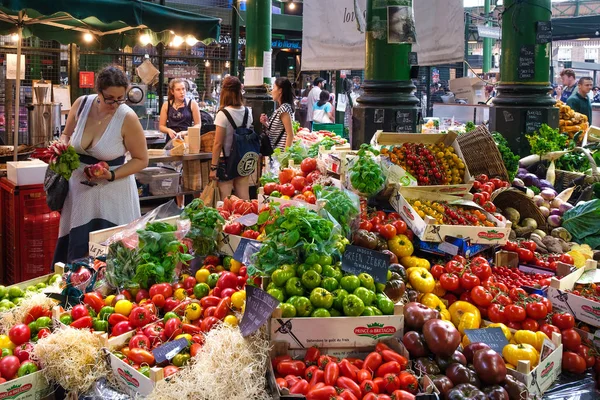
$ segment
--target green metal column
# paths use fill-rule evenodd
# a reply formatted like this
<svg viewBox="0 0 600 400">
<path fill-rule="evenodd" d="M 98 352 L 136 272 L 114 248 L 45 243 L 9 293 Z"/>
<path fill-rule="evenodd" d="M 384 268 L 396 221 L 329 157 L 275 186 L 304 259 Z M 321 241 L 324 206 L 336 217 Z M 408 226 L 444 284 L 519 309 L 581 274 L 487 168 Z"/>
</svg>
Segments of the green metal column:
<svg viewBox="0 0 600 400">
<path fill-rule="evenodd" d="M 336 96 L 336 101 L 335 122 L 338 124 L 344 124 L 345 112 L 341 112 L 337 111 L 337 105 L 341 96 L 346 96 L 346 95 L 343 89 L 343 79 L 346 79 L 341 77 L 341 73 L 338 69 L 335 76 L 336 82 L 335 88 Z"/>
<path fill-rule="evenodd" d="M 238 76 L 239 72 L 239 43 L 240 31 L 239 10 L 240 0 L 233 0 L 232 9 L 232 32 L 231 51 L 230 56 L 231 60 L 230 65 L 230 75 L 234 76 Z"/>
<path fill-rule="evenodd" d="M 536 35 L 538 23 L 548 23 L 552 15 L 551 0 L 504 0 L 505 10 L 502 17 L 502 40 L 501 81 L 497 88 L 498 95 L 493 102 L 494 106 L 490 109 L 490 128 L 504 134 L 514 152 L 523 155 L 529 154 L 529 145 L 523 136 L 538 129 L 541 124 L 545 123 L 552 127 L 558 127 L 558 109 L 554 107 L 555 101 L 551 96 L 550 73 L 550 61 L 551 43 L 538 44 Z"/>
<path fill-rule="evenodd" d="M 492 38 L 483 38 L 483 74 L 488 73 L 491 67 L 492 51 Z M 485 26 L 491 26 L 491 23 L 489 21 L 489 16 L 491 9 L 491 0 L 485 0 L 484 6 L 484 10 L 486 21 Z"/>
<path fill-rule="evenodd" d="M 246 48 L 246 68 L 258 67 L 262 68 L 264 60 L 264 52 L 271 51 L 272 41 L 272 35 L 271 31 L 272 25 L 272 0 L 246 0 L 247 11 L 246 36 L 247 43 Z M 271 76 L 264 76 L 265 83 L 269 83 Z M 269 66 L 269 71 L 272 69 Z"/>
</svg>

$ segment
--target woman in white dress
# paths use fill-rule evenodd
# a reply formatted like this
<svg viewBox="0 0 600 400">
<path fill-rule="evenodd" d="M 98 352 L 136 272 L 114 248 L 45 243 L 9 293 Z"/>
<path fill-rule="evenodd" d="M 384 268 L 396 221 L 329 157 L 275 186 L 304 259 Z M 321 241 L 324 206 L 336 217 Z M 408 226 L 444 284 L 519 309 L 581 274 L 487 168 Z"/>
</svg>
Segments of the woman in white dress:
<svg viewBox="0 0 600 400">
<path fill-rule="evenodd" d="M 97 94 L 79 97 L 70 110 L 61 140 L 73 146 L 80 157 L 80 167 L 73 173 L 69 183 L 69 192 L 61 212 L 59 236 L 53 262 L 71 262 L 88 254 L 89 232 L 129 223 L 140 217 L 139 198 L 133 174 L 148 166 L 148 156 L 146 142 L 142 127 L 136 114 L 131 108 L 124 104 L 129 83 L 127 76 L 119 67 L 110 66 L 103 69 L 97 76 L 96 87 Z M 95 164 L 103 160 L 109 165 L 109 169 L 103 169 L 102 174 L 90 178 L 83 172 L 86 166 Z M 125 155 L 128 151 L 132 158 L 125 163 Z M 91 180 L 93 185 L 81 183 Z"/>
</svg>

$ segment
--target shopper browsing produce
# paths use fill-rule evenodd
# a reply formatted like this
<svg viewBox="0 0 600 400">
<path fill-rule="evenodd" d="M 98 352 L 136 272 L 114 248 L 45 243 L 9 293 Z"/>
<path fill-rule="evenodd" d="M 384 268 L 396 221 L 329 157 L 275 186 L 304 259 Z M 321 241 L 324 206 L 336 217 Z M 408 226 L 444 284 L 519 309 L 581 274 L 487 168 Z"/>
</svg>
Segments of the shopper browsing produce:
<svg viewBox="0 0 600 400">
<path fill-rule="evenodd" d="M 588 120 L 589 124 L 592 124 L 592 111 L 591 102 L 587 94 L 591 91 L 593 84 L 593 79 L 589 77 L 582 77 L 578 83 L 577 90 L 569 97 L 567 101 L 567 105 L 571 107 L 574 111 L 586 115 Z"/>
<path fill-rule="evenodd" d="M 270 142 L 273 149 L 279 148 L 283 150 L 292 145 L 294 138 L 294 130 L 292 124 L 294 120 L 294 97 L 291 82 L 286 78 L 281 77 L 276 80 L 272 91 L 272 95 L 278 106 L 277 110 L 269 117 L 265 114 L 261 115 L 260 120 L 262 124 L 266 129 L 266 133 L 269 137 Z"/>
</svg>

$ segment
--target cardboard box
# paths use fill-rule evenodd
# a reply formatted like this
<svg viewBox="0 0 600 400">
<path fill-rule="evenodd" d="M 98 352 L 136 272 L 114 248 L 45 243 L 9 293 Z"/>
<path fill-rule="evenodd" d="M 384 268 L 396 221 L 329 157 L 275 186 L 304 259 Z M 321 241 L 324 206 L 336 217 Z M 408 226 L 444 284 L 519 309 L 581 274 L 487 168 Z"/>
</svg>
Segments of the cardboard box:
<svg viewBox="0 0 600 400">
<path fill-rule="evenodd" d="M 42 371 L 38 371 L 32 374 L 0 384 L 0 399 L 21 400 L 33 400 L 49 398 L 54 389 L 48 382 L 44 376 Z"/>
<path fill-rule="evenodd" d="M 390 338 L 402 339 L 403 334 L 404 320 L 402 304 L 395 304 L 394 315 L 378 316 L 373 316 L 317 318 L 307 317 L 281 318 L 281 311 L 278 307 L 273 314 L 270 323 L 270 337 L 272 341 L 285 342 L 293 349 L 303 349 L 315 346 L 326 348 L 350 348 L 374 346 L 378 341 Z"/>
<path fill-rule="evenodd" d="M 473 78 L 467 77 L 449 80 L 449 85 L 450 91 L 454 94 L 456 99 L 465 99 L 468 104 L 477 104 L 481 102 L 485 103 L 487 100 L 485 92 L 485 83 L 481 79 L 474 77 Z"/>
<path fill-rule="evenodd" d="M 328 172 L 340 175 L 341 179 L 345 180 L 345 175 L 347 171 L 348 165 L 348 156 L 355 156 L 358 152 L 349 148 L 345 149 L 336 149 L 334 148 L 330 150 L 320 150 L 318 158 L 322 161 L 326 168 Z"/>
<path fill-rule="evenodd" d="M 544 392 L 548 390 L 561 373 L 563 346 L 561 342 L 561 335 L 553 332 L 552 342 L 555 344 L 556 348 L 551 354 L 540 363 L 534 369 L 530 371 L 529 361 L 519 361 L 516 370 L 511 369 L 507 369 L 508 374 L 512 375 L 517 380 L 525 384 L 528 389 L 530 395 L 541 396 Z"/>
<path fill-rule="evenodd" d="M 451 202 L 464 200 L 463 198 L 413 188 L 398 188 L 390 198 L 390 204 L 400 215 L 417 237 L 426 242 L 444 242 L 446 237 L 454 237 L 468 239 L 474 244 L 503 245 L 507 242 L 511 227 L 511 223 L 497 220 L 494 216 L 481 210 L 486 214 L 489 220 L 496 223 L 495 227 L 449 225 L 438 225 L 433 218 L 426 216 L 425 219 L 421 218 L 406 199 L 413 199 Z"/>
<path fill-rule="evenodd" d="M 439 243 L 422 241 L 417 238 L 413 241 L 416 247 L 422 251 L 442 256 L 452 255 L 450 256 L 460 255 L 469 258 L 493 248 L 494 246 L 482 244 L 471 244 L 469 240 L 447 236 L 443 242 Z"/>
<path fill-rule="evenodd" d="M 241 237 L 243 236 L 228 234 L 221 231 L 218 235 L 218 246 L 217 248 L 219 252 L 226 255 L 233 256 L 235 253 L 242 239 L 250 240 L 250 241 L 259 243 L 261 242 L 251 239 Z"/>
<path fill-rule="evenodd" d="M 576 319 L 593 326 L 600 327 L 600 303 L 589 299 L 566 292 L 566 290 L 571 290 L 576 284 L 583 274 L 589 271 L 593 271 L 597 269 L 597 262 L 593 260 L 587 260 L 585 267 L 577 269 L 561 279 L 552 278 L 550 286 L 548 289 L 548 298 L 552 303 L 554 308 L 561 311 L 571 313 Z"/>
<path fill-rule="evenodd" d="M 59 262 L 54 265 L 54 273 L 45 275 L 29 280 L 17 283 L 13 285 L 7 287 L 7 288 L 14 287 L 18 287 L 24 290 L 30 286 L 34 286 L 40 283 L 46 283 L 53 275 L 58 274 L 62 275 L 64 272 L 65 264 Z"/>
<path fill-rule="evenodd" d="M 421 189 L 443 193 L 460 194 L 465 194 L 469 192 L 473 184 L 474 180 L 471 176 L 457 140 L 457 135 L 454 131 L 447 134 L 413 134 L 391 133 L 377 131 L 372 139 L 371 144 L 375 146 L 389 148 L 406 143 L 433 144 L 444 143 L 444 145 L 452 147 L 457 155 L 465 165 L 465 170 L 463 178 L 464 183 L 456 185 L 440 185 L 418 186 L 416 179 L 401 167 L 392 163 L 388 157 L 382 157 L 382 165 L 387 171 L 388 176 L 387 179 L 388 184 L 404 186 L 417 186 Z"/>
<path fill-rule="evenodd" d="M 163 368 L 155 367 L 150 368 L 150 377 L 147 377 L 139 372 L 131 366 L 127 364 L 110 352 L 110 349 L 103 349 L 121 390 L 122 390 L 134 398 L 136 398 L 141 395 L 143 397 L 150 395 L 154 389 L 155 384 L 164 378 Z"/>
<path fill-rule="evenodd" d="M 44 179 L 48 165 L 40 160 L 32 160 L 30 161 L 25 161 L 7 162 L 7 179 L 17 186 L 36 185 L 44 184 Z"/>
<path fill-rule="evenodd" d="M 264 194 L 264 188 L 260 186 L 258 196 L 258 209 L 261 210 L 265 206 L 267 206 L 272 203 L 277 203 L 281 206 L 287 206 L 304 207 L 317 212 L 323 207 L 317 201 L 317 204 L 310 204 L 306 202 L 302 201 L 294 200 L 288 200 L 280 198 L 269 196 Z"/>
</svg>

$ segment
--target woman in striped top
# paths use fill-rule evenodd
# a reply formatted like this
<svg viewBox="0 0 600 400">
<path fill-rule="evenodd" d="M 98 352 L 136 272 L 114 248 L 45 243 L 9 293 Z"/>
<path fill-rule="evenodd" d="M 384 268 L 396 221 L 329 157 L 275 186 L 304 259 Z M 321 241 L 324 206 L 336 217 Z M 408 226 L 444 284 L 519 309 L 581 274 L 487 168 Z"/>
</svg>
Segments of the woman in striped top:
<svg viewBox="0 0 600 400">
<path fill-rule="evenodd" d="M 283 150 L 292 145 L 294 138 L 292 123 L 294 119 L 294 98 L 292 84 L 287 78 L 280 77 L 275 82 L 272 92 L 272 97 L 279 106 L 269 119 L 265 113 L 261 115 L 260 120 L 264 127 L 270 139 L 273 149 L 279 148 Z"/>
</svg>

